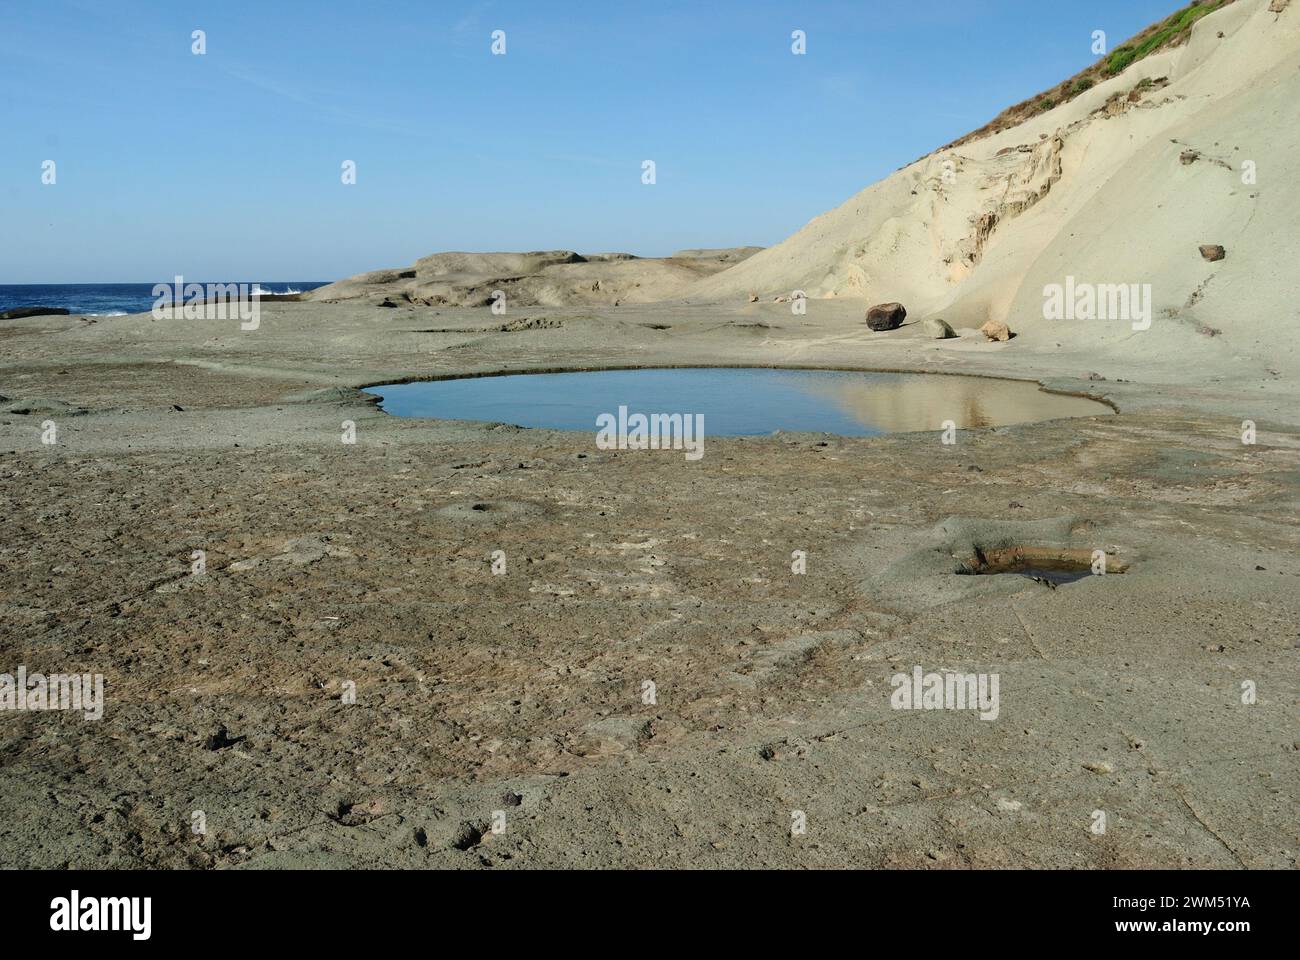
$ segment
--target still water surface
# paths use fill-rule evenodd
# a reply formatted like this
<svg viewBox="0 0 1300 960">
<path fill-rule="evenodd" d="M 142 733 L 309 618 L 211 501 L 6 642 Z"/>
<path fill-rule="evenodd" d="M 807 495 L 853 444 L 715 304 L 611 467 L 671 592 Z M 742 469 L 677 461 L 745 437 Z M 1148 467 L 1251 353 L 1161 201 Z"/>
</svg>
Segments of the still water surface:
<svg viewBox="0 0 1300 960">
<path fill-rule="evenodd" d="M 630 413 L 703 414 L 706 433 L 711 436 L 767 435 L 775 431 L 815 431 L 850 436 L 943 429 L 944 421 L 954 421 L 958 429 L 1015 424 L 1059 418 L 1110 414 L 1110 407 L 1085 398 L 1048 394 L 1032 383 L 960 376 L 748 368 L 647 369 L 497 376 L 378 386 L 367 389 L 383 397 L 382 408 L 395 416 L 500 422 L 521 426 L 571 430 L 596 430 L 596 417 L 626 407 Z"/>
</svg>

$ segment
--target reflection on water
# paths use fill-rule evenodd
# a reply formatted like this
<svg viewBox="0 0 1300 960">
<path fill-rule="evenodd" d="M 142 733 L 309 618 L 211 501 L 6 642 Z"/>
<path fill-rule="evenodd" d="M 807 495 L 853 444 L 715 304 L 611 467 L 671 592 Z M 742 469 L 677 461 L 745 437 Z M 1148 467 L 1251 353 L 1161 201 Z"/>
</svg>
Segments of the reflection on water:
<svg viewBox="0 0 1300 960">
<path fill-rule="evenodd" d="M 765 435 L 777 430 L 826 432 L 857 437 L 892 432 L 940 430 L 949 419 L 962 429 L 1111 413 L 1108 407 L 1084 398 L 1047 394 L 1031 383 L 956 376 L 794 370 L 693 368 L 689 369 L 655 369 L 505 376 L 402 384 L 369 388 L 383 397 L 382 408 L 396 416 L 504 422 L 521 426 L 594 431 L 599 414 L 616 414 L 621 405 L 632 413 L 703 414 L 705 432 L 712 436 Z"/>
<path fill-rule="evenodd" d="M 876 375 L 871 377 L 811 378 L 803 381 L 804 388 L 823 396 L 861 424 L 885 425 L 889 432 L 936 430 L 944 420 L 953 420 L 959 428 L 996 426 L 1110 412 L 1109 408 L 1082 398 L 1050 394 L 1024 382 L 942 375 Z"/>
</svg>

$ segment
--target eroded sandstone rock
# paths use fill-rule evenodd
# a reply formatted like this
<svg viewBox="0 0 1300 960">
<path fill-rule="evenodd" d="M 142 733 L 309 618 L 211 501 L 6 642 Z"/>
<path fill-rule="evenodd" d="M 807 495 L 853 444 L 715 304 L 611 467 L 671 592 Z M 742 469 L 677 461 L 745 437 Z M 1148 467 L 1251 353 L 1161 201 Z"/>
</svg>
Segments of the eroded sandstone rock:
<svg viewBox="0 0 1300 960">
<path fill-rule="evenodd" d="M 1012 333 L 1008 325 L 1000 321 L 990 320 L 980 328 L 980 331 L 988 340 L 1004 342 L 1011 339 Z"/>
</svg>

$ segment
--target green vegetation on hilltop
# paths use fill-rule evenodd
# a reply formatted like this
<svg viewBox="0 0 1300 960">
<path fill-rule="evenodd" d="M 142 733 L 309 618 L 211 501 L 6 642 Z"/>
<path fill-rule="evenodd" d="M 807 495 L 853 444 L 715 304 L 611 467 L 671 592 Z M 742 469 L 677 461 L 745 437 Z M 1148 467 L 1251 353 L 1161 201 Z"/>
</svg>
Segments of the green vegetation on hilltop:
<svg viewBox="0 0 1300 960">
<path fill-rule="evenodd" d="M 1138 37 L 1114 50 L 1107 59 L 1104 70 L 1108 76 L 1117 75 L 1133 63 L 1172 43 L 1181 42 L 1198 20 L 1223 6 L 1226 0 L 1198 0 L 1167 18 L 1156 30 Z"/>
<path fill-rule="evenodd" d="M 1053 88 L 1006 109 L 983 127 L 946 145 L 943 149 L 950 149 L 1018 125 L 1033 116 L 1053 109 L 1086 93 L 1098 84 L 1121 74 L 1130 66 L 1154 53 L 1186 42 L 1195 24 L 1204 17 L 1231 4 L 1237 0 L 1196 0 L 1162 20 L 1149 26 L 1082 71 Z M 1135 97 L 1153 86 L 1153 81 L 1144 77 L 1129 95 Z"/>
</svg>

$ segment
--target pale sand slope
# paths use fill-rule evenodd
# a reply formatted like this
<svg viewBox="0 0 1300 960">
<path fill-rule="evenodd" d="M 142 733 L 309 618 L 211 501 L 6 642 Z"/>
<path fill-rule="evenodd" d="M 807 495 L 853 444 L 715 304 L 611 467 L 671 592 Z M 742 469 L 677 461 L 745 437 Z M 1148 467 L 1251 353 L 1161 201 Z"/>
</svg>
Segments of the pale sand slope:
<svg viewBox="0 0 1300 960">
<path fill-rule="evenodd" d="M 1300 216 L 1300 190 L 1291 172 L 1300 153 L 1300 10 L 1269 11 L 1269 0 L 1243 0 L 1201 20 L 1187 44 L 1153 55 L 1076 99 L 999 134 L 926 157 L 873 185 L 780 243 L 689 289 L 689 300 L 705 302 L 805 291 L 809 296 L 904 302 L 913 318 L 940 314 L 957 329 L 1001 319 L 1039 348 L 1043 339 L 1090 350 L 1098 359 L 1144 359 L 1185 369 L 1221 367 L 1245 356 L 1264 358 L 1277 370 L 1296 369 L 1295 232 Z M 1151 329 L 1138 334 L 1127 322 L 1044 320 L 1044 286 L 1064 283 L 1068 275 L 1091 284 L 1151 283 L 1155 318 Z M 1213 242 L 1227 247 L 1227 260 L 1207 264 L 1196 248 Z M 1258 185 L 1243 185 L 1240 165 L 1247 159 L 1257 163 Z M 1179 161 L 1188 147 L 1203 155 L 1188 166 Z M 1128 98 L 1144 77 L 1158 81 Z M 956 176 L 944 180 L 946 161 Z"/>
<path fill-rule="evenodd" d="M 509 306 L 608 305 L 651 302 L 671 297 L 698 280 L 737 264 L 760 248 L 744 248 L 680 251 L 667 258 L 641 258 L 624 253 L 582 255 L 571 251 L 516 253 L 441 253 L 422 258 L 409 268 L 365 273 L 319 288 L 301 297 L 316 302 L 357 299 L 398 305 L 481 306 L 491 303 L 497 290 L 503 293 Z"/>
</svg>

